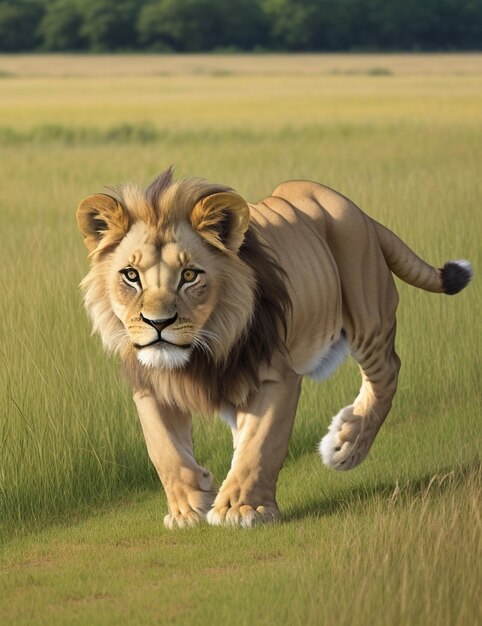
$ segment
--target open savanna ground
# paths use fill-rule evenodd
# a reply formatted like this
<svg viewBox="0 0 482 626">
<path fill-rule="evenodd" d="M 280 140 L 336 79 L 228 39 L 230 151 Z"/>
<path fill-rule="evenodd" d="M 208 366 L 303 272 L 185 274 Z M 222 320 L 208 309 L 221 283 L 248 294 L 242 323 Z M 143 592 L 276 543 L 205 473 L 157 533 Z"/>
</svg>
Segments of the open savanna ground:
<svg viewBox="0 0 482 626">
<path fill-rule="evenodd" d="M 480 500 L 480 246 L 482 227 L 482 56 L 328 56 L 290 57 L 0 57 L 0 220 L 1 262 L 0 287 L 0 623 L 5 624 L 191 624 L 466 625 L 480 624 L 481 535 Z M 352 472 L 338 473 L 325 469 L 314 451 L 333 415 L 356 396 L 360 377 L 354 362 L 345 363 L 331 380 L 320 385 L 305 382 L 288 457 L 279 479 L 279 504 L 285 516 L 279 524 L 245 531 L 204 526 L 188 531 L 166 531 L 161 523 L 167 503 L 150 465 L 129 390 L 119 374 L 119 363 L 104 355 L 82 308 L 77 284 L 87 271 L 86 254 L 75 223 L 75 208 L 82 197 L 129 179 L 145 184 L 172 163 L 178 176 L 194 175 L 230 185 L 249 200 L 261 200 L 278 182 L 291 178 L 315 179 L 337 189 L 398 234 L 424 258 L 438 266 L 448 259 L 469 258 L 476 276 L 466 291 L 452 298 L 422 292 L 401 283 L 397 348 L 403 364 L 395 404 L 366 461 Z M 220 420 L 199 418 L 194 425 L 197 456 L 221 482 L 230 464 L 230 431 Z"/>
</svg>

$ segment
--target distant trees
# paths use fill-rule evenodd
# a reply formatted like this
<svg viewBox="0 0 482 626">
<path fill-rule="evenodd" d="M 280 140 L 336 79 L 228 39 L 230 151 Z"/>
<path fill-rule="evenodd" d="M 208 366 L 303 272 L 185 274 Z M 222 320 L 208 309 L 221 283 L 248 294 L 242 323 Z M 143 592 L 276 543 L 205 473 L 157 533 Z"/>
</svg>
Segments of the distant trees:
<svg viewBox="0 0 482 626">
<path fill-rule="evenodd" d="M 139 15 L 138 32 L 141 45 L 154 49 L 188 52 L 226 48 L 248 50 L 260 45 L 264 45 L 268 36 L 268 22 L 259 0 L 237 0 L 234 5 L 226 0 L 159 0 L 145 4 Z"/>
<path fill-rule="evenodd" d="M 87 50 L 95 52 L 113 51 L 137 48 L 137 30 L 136 26 L 142 2 L 134 0 L 43 0 L 44 6 L 44 13 L 39 25 L 38 32 L 43 40 L 43 48 L 47 50 Z"/>
<path fill-rule="evenodd" d="M 53 0 L 45 5 L 45 11 L 38 27 L 38 34 L 42 41 L 42 47 L 46 50 L 50 51 L 79 50 L 85 48 L 86 42 L 81 32 L 83 23 L 82 14 L 79 8 L 78 3 L 71 0 Z"/>
<path fill-rule="evenodd" d="M 31 50 L 37 48 L 41 41 L 40 37 L 37 32 L 37 27 L 42 17 L 44 10 L 44 6 L 41 0 L 0 0 L 0 50 L 7 52 L 14 52 L 20 50 Z"/>
<path fill-rule="evenodd" d="M 87 42 L 87 46 L 89 50 L 98 52 L 102 51 L 115 51 L 137 47 L 137 35 L 136 24 L 139 12 L 139 8 L 143 3 L 136 0 L 82 0 L 80 5 L 83 23 L 81 29 L 81 33 Z"/>
<path fill-rule="evenodd" d="M 187 52 L 212 49 L 219 45 L 223 37 L 222 13 L 220 9 L 220 2 L 208 0 L 160 0 L 144 6 L 139 16 L 138 27 L 140 41 L 144 44 L 153 49 Z"/>
<path fill-rule="evenodd" d="M 482 50 L 482 0 L 235 0 L 113 0 L 0 0 L 0 51 L 9 52 L 41 50 L 64 51 L 99 51 L 148 50 L 190 52 L 221 49 L 248 50 L 258 49 L 303 51 L 372 50 Z"/>
<path fill-rule="evenodd" d="M 482 49 L 482 0 L 263 0 L 263 6 L 270 23 L 271 44 L 280 49 L 297 50 L 415 50 Z"/>
</svg>

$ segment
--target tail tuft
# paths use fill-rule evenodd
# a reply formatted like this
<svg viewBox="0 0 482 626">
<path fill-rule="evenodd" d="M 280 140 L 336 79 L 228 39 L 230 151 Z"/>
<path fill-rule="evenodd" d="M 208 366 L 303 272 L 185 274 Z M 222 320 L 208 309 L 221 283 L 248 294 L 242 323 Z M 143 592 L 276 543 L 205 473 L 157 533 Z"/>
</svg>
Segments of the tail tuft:
<svg viewBox="0 0 482 626">
<path fill-rule="evenodd" d="M 456 294 L 466 287 L 473 275 L 472 266 L 467 260 L 458 260 L 456 261 L 447 261 L 441 270 L 440 269 L 443 292 L 448 295 L 452 295 Z"/>
</svg>

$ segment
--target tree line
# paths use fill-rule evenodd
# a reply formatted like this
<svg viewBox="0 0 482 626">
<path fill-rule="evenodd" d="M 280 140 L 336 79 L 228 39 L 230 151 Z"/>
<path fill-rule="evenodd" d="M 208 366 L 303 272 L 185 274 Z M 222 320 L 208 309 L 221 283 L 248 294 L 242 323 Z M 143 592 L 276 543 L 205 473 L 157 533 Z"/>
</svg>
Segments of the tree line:
<svg viewBox="0 0 482 626">
<path fill-rule="evenodd" d="M 125 51 L 194 52 L 223 50 L 258 51 L 266 50 L 285 51 L 353 51 L 480 50 L 482 46 L 482 0 L 0 0 L 0 52 L 48 51 L 111 52 Z"/>
</svg>

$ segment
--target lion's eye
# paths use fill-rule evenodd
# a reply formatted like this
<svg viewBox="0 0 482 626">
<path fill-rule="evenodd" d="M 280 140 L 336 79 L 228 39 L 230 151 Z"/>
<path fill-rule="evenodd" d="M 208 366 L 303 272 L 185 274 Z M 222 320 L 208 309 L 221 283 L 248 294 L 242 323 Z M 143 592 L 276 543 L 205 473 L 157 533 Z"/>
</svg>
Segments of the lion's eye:
<svg viewBox="0 0 482 626">
<path fill-rule="evenodd" d="M 132 268 L 128 268 L 122 271 L 122 272 L 126 279 L 130 282 L 134 283 L 139 282 L 139 276 L 138 271 Z"/>
<path fill-rule="evenodd" d="M 182 272 L 182 278 L 183 282 L 193 282 L 199 273 L 194 270 L 190 269 L 187 269 Z"/>
</svg>

